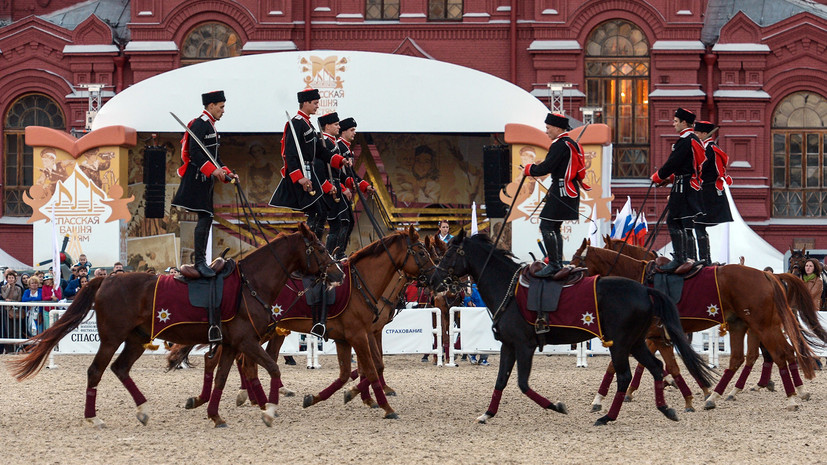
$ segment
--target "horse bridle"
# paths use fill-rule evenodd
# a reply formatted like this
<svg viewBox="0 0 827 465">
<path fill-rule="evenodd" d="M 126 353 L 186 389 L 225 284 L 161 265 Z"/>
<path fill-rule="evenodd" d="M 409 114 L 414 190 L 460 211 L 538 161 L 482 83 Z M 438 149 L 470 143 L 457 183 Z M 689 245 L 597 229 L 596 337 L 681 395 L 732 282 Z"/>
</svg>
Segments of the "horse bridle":
<svg viewBox="0 0 827 465">
<path fill-rule="evenodd" d="M 444 256 L 440 260 L 439 264 L 434 268 L 443 271 L 446 275 L 437 287 L 444 286 L 449 292 L 458 292 L 465 286 L 461 282 L 460 277 L 455 274 L 456 256 L 465 257 L 465 252 L 462 244 L 452 243 L 449 247 Z M 452 248 L 456 249 L 454 260 L 449 266 L 445 267 L 443 266 L 446 262 L 445 257 L 448 255 Z"/>
</svg>

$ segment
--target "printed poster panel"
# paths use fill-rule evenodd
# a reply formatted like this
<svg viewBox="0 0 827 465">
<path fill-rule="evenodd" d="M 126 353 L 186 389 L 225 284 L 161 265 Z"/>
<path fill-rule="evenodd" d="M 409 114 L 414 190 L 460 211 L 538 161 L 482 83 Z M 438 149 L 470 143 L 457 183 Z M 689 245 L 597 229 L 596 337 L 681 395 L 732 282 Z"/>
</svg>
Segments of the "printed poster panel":
<svg viewBox="0 0 827 465">
<path fill-rule="evenodd" d="M 173 234 L 165 234 L 161 235 L 136 238 L 129 238 L 127 241 L 127 260 L 126 265 L 130 266 L 135 272 L 145 272 L 152 267 L 159 275 L 168 267 L 180 267 L 179 261 L 180 252 L 176 244 L 176 236 Z"/>
</svg>

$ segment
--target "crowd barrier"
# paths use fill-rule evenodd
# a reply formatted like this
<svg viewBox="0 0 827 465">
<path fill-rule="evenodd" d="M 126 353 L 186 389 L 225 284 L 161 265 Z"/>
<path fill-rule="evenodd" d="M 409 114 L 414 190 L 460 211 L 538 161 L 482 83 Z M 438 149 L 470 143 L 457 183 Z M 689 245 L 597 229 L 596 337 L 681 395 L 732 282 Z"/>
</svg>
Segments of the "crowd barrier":
<svg viewBox="0 0 827 465">
<path fill-rule="evenodd" d="M 443 360 L 441 319 L 437 308 L 418 308 L 402 310 L 382 332 L 383 354 L 419 354 L 436 355 L 439 366 L 457 366 L 454 360 L 461 354 L 497 354 L 500 350 L 500 343 L 493 338 L 492 322 L 488 309 L 477 307 L 451 307 L 449 314 L 449 360 Z M 37 307 L 54 308 L 48 315 L 46 327 L 53 325 L 64 312 L 69 303 L 40 303 L 0 302 L 0 344 L 17 347 L 28 342 L 27 329 L 22 325 L 12 323 L 21 319 L 10 318 L 14 313 L 23 314 L 28 308 Z M 77 328 L 62 339 L 51 355 L 47 367 L 56 368 L 55 355 L 74 354 L 96 354 L 99 342 L 94 310 Z M 319 356 L 337 353 L 333 340 L 324 341 L 307 334 L 293 332 L 286 338 L 281 351 L 283 355 L 306 356 L 308 368 L 320 368 Z M 720 356 L 731 354 L 729 337 L 719 337 L 717 326 L 693 335 L 692 345 L 713 367 L 718 365 Z M 595 355 L 607 355 L 610 351 L 595 338 L 575 345 L 554 345 L 544 346 L 542 354 L 576 355 L 576 367 L 588 367 L 588 358 Z M 160 347 L 156 350 L 147 350 L 151 354 L 166 354 L 166 347 L 160 339 L 152 342 Z M 827 327 L 827 312 L 818 312 L 822 326 Z M 821 356 L 827 356 L 827 349 L 820 349 L 815 352 Z M 202 349 L 194 355 L 203 354 L 206 349 Z"/>
</svg>

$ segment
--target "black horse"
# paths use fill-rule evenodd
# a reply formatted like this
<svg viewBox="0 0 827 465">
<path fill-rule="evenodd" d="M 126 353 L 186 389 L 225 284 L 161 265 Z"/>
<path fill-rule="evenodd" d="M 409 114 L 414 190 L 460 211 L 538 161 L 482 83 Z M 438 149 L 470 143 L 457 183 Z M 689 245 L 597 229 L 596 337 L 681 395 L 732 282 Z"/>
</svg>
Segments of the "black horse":
<svg viewBox="0 0 827 465">
<path fill-rule="evenodd" d="M 462 231 L 451 241 L 448 251 L 431 277 L 431 287 L 438 291 L 465 275 L 470 275 L 477 283 L 483 300 L 491 305 L 495 336 L 502 344 L 498 377 L 488 410 L 476 420 L 483 424 L 497 413 L 501 396 L 516 361 L 518 365 L 518 386 L 523 393 L 542 407 L 567 414 L 566 406 L 561 402 L 553 403 L 530 388 L 528 383 L 535 350 L 541 344 L 573 344 L 593 338 L 593 334 L 574 328 L 552 327 L 550 332 L 538 336 L 533 326 L 521 315 L 512 293 L 521 267 L 507 250 L 495 249 L 482 278 L 480 274 L 493 245 L 487 236 L 480 234 L 469 237 Z M 599 320 L 605 340 L 614 341 L 610 348 L 612 361 L 617 371 L 617 392 L 608 413 L 596 421 L 595 426 L 604 425 L 616 419 L 632 376 L 629 363 L 630 354 L 648 369 L 655 379 L 656 403 L 658 410 L 671 420 L 678 420 L 675 411 L 667 406 L 663 394 L 663 364 L 646 348 L 645 337 L 654 317 L 658 317 L 691 373 L 703 384 L 711 386 L 711 372 L 691 346 L 682 330 L 677 309 L 664 294 L 627 278 L 605 277 L 598 280 L 596 286 Z"/>
</svg>

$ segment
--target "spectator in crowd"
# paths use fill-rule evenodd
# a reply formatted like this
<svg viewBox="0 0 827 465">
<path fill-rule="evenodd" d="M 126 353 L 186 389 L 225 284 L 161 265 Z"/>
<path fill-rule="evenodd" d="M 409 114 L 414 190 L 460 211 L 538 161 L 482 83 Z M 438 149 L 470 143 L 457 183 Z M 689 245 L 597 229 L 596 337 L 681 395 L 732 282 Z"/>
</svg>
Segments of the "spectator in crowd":
<svg viewBox="0 0 827 465">
<path fill-rule="evenodd" d="M 122 263 L 120 262 L 115 262 L 113 266 L 113 274 L 115 271 L 119 271 L 123 272 L 124 271 L 124 267 Z"/>
<path fill-rule="evenodd" d="M 28 273 L 20 273 L 20 278 L 17 284 L 21 291 L 21 295 L 28 287 L 28 280 L 30 276 Z"/>
<path fill-rule="evenodd" d="M 105 278 L 107 275 L 107 273 L 105 269 L 103 268 L 96 268 L 94 272 L 94 278 L 101 277 Z"/>
<path fill-rule="evenodd" d="M 88 284 L 88 276 L 86 275 L 84 275 L 79 278 L 78 292 L 84 287 Z"/>
<path fill-rule="evenodd" d="M 80 254 L 78 263 L 76 265 L 78 266 L 87 268 L 87 270 L 91 268 L 92 266 L 91 262 L 87 261 L 87 256 L 84 254 Z"/>
<path fill-rule="evenodd" d="M 43 271 L 39 270 L 38 270 L 34 272 L 32 276 L 35 277 L 37 277 L 39 281 L 41 284 L 42 286 L 43 278 L 45 274 Z"/>
<path fill-rule="evenodd" d="M 439 231 L 438 236 L 442 241 L 446 243 L 450 241 L 454 236 L 449 233 L 450 226 L 448 220 L 441 220 L 439 224 Z"/>
<path fill-rule="evenodd" d="M 63 299 L 61 287 L 54 285 L 54 280 L 52 275 L 47 274 L 44 277 L 42 288 L 42 300 L 56 302 Z M 44 307 L 42 319 L 43 323 L 42 325 L 44 330 L 49 327 L 49 312 L 55 308 L 53 307 Z"/>
<path fill-rule="evenodd" d="M 822 280 L 820 279 L 822 268 L 818 260 L 814 258 L 809 258 L 805 263 L 802 278 L 809 290 L 816 309 L 820 309 L 821 303 L 821 298 L 823 286 Z"/>
<path fill-rule="evenodd" d="M 87 278 L 87 271 L 88 271 L 86 267 L 80 266 L 77 270 L 77 277 L 69 281 L 66 289 L 64 295 L 67 298 L 73 298 L 77 293 L 79 289 L 80 278 Z"/>
<path fill-rule="evenodd" d="M 16 338 L 21 338 L 23 333 L 21 332 L 19 323 L 20 311 L 18 307 L 5 306 L 3 311 L 2 330 L 0 333 L 1 337 Z M 0 296 L 4 302 L 17 302 L 21 301 L 22 295 L 22 290 L 17 284 L 17 273 L 13 270 L 7 269 L 5 273 L 5 283 L 0 290 Z M 1 348 L 5 352 L 10 352 L 14 350 L 14 345 L 7 345 Z"/>
<path fill-rule="evenodd" d="M 26 328 L 29 337 L 35 336 L 37 334 L 42 330 L 41 317 L 41 307 L 26 307 Z M 40 288 L 40 282 L 38 278 L 33 276 L 28 279 L 28 287 L 24 292 L 22 298 L 22 302 L 38 302 L 43 300 L 42 295 L 42 291 Z"/>
<path fill-rule="evenodd" d="M 764 268 L 763 271 L 771 273 L 774 273 L 774 271 L 772 267 L 768 266 Z"/>
<path fill-rule="evenodd" d="M 482 299 L 477 287 L 477 283 L 472 283 L 470 291 L 466 293 L 463 304 L 467 307 L 486 307 L 486 306 Z M 470 356 L 470 364 L 478 364 L 482 366 L 489 366 L 488 358 L 488 354 L 479 354 L 479 362 L 477 362 L 477 354 L 475 354 Z"/>
</svg>

